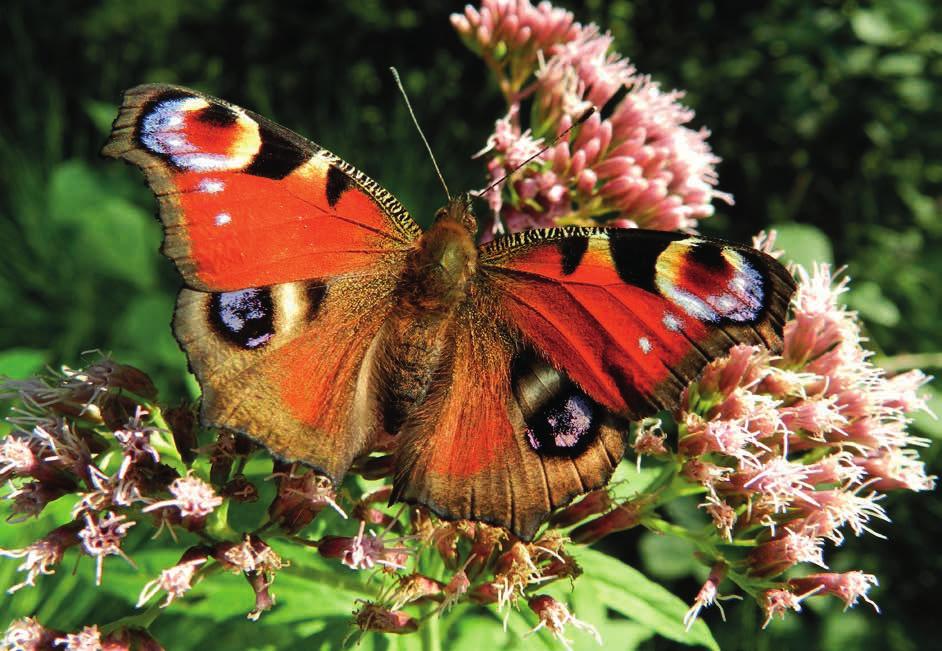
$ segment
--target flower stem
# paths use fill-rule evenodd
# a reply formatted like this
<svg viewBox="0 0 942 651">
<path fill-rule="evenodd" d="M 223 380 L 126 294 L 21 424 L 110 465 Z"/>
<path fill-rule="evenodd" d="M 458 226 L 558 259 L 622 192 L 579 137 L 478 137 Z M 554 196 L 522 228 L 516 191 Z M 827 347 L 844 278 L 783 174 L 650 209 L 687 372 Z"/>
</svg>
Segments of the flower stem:
<svg viewBox="0 0 942 651">
<path fill-rule="evenodd" d="M 440 618 L 437 612 L 436 606 L 432 605 L 424 618 L 424 622 L 420 629 L 422 634 L 422 647 L 423 651 L 441 651 L 440 626 Z"/>
<path fill-rule="evenodd" d="M 147 629 L 159 615 L 162 610 L 160 606 L 160 600 L 156 600 L 152 605 L 142 612 L 119 619 L 100 627 L 101 633 L 105 635 L 109 634 L 122 628 L 140 628 Z"/>
</svg>

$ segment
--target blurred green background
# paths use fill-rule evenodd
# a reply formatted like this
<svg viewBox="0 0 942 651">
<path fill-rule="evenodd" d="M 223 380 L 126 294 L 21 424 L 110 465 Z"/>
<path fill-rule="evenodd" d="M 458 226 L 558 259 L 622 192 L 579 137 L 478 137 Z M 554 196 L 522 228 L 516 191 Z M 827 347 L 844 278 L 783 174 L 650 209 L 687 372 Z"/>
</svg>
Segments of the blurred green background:
<svg viewBox="0 0 942 651">
<path fill-rule="evenodd" d="M 483 64 L 462 45 L 447 20 L 454 7 L 430 0 L 307 3 L 210 0 L 30 2 L 6 1 L 0 21 L 2 87 L 0 121 L 0 373 L 23 376 L 50 364 L 78 364 L 81 351 L 102 349 L 153 374 L 168 401 L 188 394 L 184 360 L 168 327 L 179 277 L 157 250 L 161 237 L 153 200 L 137 170 L 98 157 L 122 90 L 142 82 L 173 82 L 203 90 L 264 114 L 340 154 L 381 182 L 425 222 L 444 199 L 387 69 L 398 66 L 451 188 L 480 188 L 484 169 L 469 156 L 481 147 L 504 106 Z M 557 3 L 613 32 L 620 52 L 667 87 L 683 88 L 722 163 L 719 187 L 737 198 L 702 225 L 705 233 L 743 241 L 762 228 L 775 227 L 793 259 L 846 265 L 854 284 L 846 302 L 860 313 L 878 362 L 895 371 L 922 365 L 930 373 L 942 366 L 942 337 L 938 323 L 942 301 L 942 15 L 935 0 L 869 2 L 595 1 Z M 726 624 L 711 610 L 705 616 L 723 649 L 926 649 L 938 646 L 937 618 L 931 615 L 942 577 L 942 505 L 935 495 L 893 495 L 884 502 L 895 523 L 877 527 L 891 539 L 852 539 L 828 554 L 836 570 L 861 569 L 878 575 L 881 616 L 864 607 L 842 614 L 835 602 L 810 600 L 804 613 L 757 633 L 761 615 L 750 602 L 728 604 Z M 697 591 L 699 573 L 685 548 L 632 531 L 606 547 L 690 601 Z M 117 597 L 97 599 L 63 568 L 60 594 L 43 608 L 60 628 L 110 620 Z M 228 615 L 189 620 L 172 614 L 170 648 L 188 648 L 209 629 L 228 625 Z M 940 474 L 940 424 L 920 417 L 914 430 L 933 441 L 923 455 L 934 474 Z M 0 624 L 38 608 L 38 593 L 0 600 Z M 247 646 L 277 639 L 265 617 L 260 624 L 232 623 Z M 48 523 L 0 530 L 0 548 L 20 545 Z M 2 586 L 12 585 L 15 561 L 0 561 Z M 666 640 L 648 640 L 640 648 L 671 648 Z"/>
</svg>

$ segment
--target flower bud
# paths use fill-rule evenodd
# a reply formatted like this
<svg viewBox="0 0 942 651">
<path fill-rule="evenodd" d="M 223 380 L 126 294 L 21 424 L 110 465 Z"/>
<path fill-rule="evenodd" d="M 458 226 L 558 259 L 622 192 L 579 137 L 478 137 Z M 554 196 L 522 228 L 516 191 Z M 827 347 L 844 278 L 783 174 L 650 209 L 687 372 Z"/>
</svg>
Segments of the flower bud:
<svg viewBox="0 0 942 651">
<path fill-rule="evenodd" d="M 196 457 L 196 450 L 199 444 L 197 437 L 197 419 L 192 408 L 182 405 L 177 407 L 170 408 L 163 411 L 163 417 L 170 429 L 175 446 L 183 461 L 188 467 Z"/>
<path fill-rule="evenodd" d="M 57 640 L 62 636 L 61 632 L 45 628 L 34 617 L 25 617 L 11 622 L 0 640 L 0 648 L 7 649 L 11 651 L 46 651 L 57 648 Z"/>
<path fill-rule="evenodd" d="M 584 544 L 591 544 L 612 533 L 629 529 L 637 526 L 640 522 L 640 517 L 646 505 L 646 500 L 640 499 L 632 501 L 625 502 L 606 514 L 577 527 L 569 535 L 573 542 Z"/>
<path fill-rule="evenodd" d="M 361 608 L 353 614 L 355 623 L 362 631 L 375 631 L 384 633 L 403 634 L 415 632 L 418 628 L 418 623 L 411 615 L 399 610 L 392 610 L 370 602 L 364 602 Z"/>
<path fill-rule="evenodd" d="M 614 504 L 607 490 L 602 489 L 590 492 L 577 502 L 553 513 L 549 520 L 550 526 L 562 528 L 571 526 L 591 516 L 609 511 Z"/>
<path fill-rule="evenodd" d="M 288 533 L 296 533 L 305 527 L 327 506 L 332 506 L 343 518 L 347 517 L 335 500 L 336 494 L 331 480 L 311 469 L 302 468 L 295 464 L 276 462 L 274 475 L 278 489 L 276 497 L 269 507 L 268 514 L 271 521 L 277 523 L 282 530 Z"/>
<path fill-rule="evenodd" d="M 879 607 L 867 596 L 871 587 L 879 585 L 875 576 L 858 571 L 850 571 L 842 573 L 822 573 L 788 579 L 788 585 L 797 593 L 829 594 L 837 597 L 845 603 L 845 609 L 855 606 L 861 597 L 879 613 Z"/>
</svg>

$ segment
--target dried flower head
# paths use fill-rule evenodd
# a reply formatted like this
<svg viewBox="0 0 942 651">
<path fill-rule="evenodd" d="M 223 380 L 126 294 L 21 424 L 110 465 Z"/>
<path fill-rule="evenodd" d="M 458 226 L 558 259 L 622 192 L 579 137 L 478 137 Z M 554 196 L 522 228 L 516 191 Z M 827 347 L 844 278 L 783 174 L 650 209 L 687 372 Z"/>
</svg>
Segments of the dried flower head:
<svg viewBox="0 0 942 651">
<path fill-rule="evenodd" d="M 99 516 L 88 514 L 84 516 L 85 526 L 78 534 L 83 544 L 83 548 L 86 553 L 96 559 L 96 585 L 101 585 L 103 558 L 110 555 L 119 555 L 133 565 L 132 561 L 125 554 L 121 548 L 121 544 L 128 530 L 137 523 L 127 520 L 127 516 L 108 511 Z"/>
<path fill-rule="evenodd" d="M 566 626 L 571 626 L 587 633 L 593 637 L 598 644 L 602 646 L 602 639 L 597 630 L 592 626 L 575 618 L 564 604 L 547 595 L 537 595 L 528 599 L 529 608 L 539 617 L 539 622 L 528 634 L 532 634 L 541 629 L 546 629 L 567 649 L 572 650 L 571 641 L 565 637 Z"/>
</svg>

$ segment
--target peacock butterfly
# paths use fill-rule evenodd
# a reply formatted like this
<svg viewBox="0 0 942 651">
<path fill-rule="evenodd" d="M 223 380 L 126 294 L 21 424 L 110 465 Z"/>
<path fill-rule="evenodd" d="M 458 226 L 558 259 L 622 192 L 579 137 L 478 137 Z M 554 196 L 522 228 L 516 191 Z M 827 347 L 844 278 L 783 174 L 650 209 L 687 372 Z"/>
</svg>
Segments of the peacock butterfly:
<svg viewBox="0 0 942 651">
<path fill-rule="evenodd" d="M 354 460 L 370 453 L 380 438 L 395 440 L 394 499 L 424 505 L 445 518 L 467 518 L 503 526 L 529 540 L 549 513 L 575 496 L 605 485 L 624 452 L 627 421 L 677 406 L 682 389 L 711 361 L 739 342 L 780 350 L 783 320 L 795 283 L 779 262 L 751 248 L 697 236 L 657 231 L 574 227 L 527 231 L 475 245 L 476 224 L 467 195 L 449 201 L 424 233 L 392 194 L 337 156 L 254 113 L 186 88 L 145 84 L 127 91 L 104 154 L 140 166 L 158 200 L 165 233 L 163 252 L 177 264 L 185 284 L 178 298 L 172 327 L 202 388 L 203 423 L 248 434 L 283 459 L 304 462 L 339 483 Z"/>
</svg>

